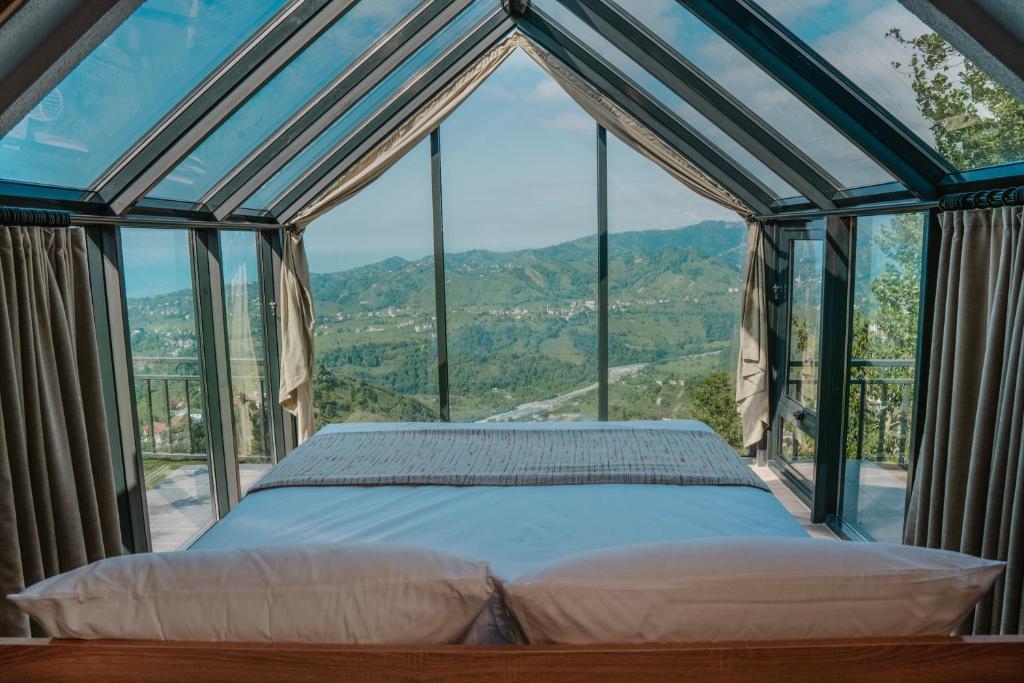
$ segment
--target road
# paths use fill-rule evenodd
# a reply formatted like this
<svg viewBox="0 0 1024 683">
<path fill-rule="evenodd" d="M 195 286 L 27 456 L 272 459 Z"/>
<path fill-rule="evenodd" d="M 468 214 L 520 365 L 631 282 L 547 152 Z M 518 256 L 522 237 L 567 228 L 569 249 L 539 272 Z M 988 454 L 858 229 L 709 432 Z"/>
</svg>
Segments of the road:
<svg viewBox="0 0 1024 683">
<path fill-rule="evenodd" d="M 538 412 L 550 411 L 565 403 L 597 389 L 599 384 L 596 382 L 551 398 L 522 404 L 509 411 L 489 416 L 476 422 L 503 422 L 520 420 Z M 609 384 L 612 384 L 624 378 L 637 373 L 649 364 L 647 363 L 637 363 L 628 365 L 617 366 L 609 368 Z M 685 356 L 676 360 L 684 360 L 720 354 L 720 350 Z"/>
</svg>

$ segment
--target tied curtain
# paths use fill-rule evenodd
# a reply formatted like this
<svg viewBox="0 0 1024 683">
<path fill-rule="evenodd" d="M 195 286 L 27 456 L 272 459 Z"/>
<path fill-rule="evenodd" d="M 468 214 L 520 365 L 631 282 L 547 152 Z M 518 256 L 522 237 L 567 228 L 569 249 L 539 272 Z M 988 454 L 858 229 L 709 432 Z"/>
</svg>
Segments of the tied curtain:
<svg viewBox="0 0 1024 683">
<path fill-rule="evenodd" d="M 29 618 L 5 598 L 42 579 L 121 552 L 121 541 L 102 395 L 84 232 L 80 229 L 0 227 L 0 636 L 29 636 Z"/>
<path fill-rule="evenodd" d="M 436 128 L 516 49 L 522 49 L 542 68 L 598 123 L 695 192 L 746 217 L 752 213 L 749 207 L 712 179 L 560 61 L 521 33 L 512 33 L 457 76 L 397 129 L 350 168 L 318 198 L 296 215 L 285 241 L 280 291 L 282 338 L 281 405 L 297 417 L 299 443 L 313 434 L 312 388 L 314 316 L 302 232 L 308 224 L 353 196 L 381 175 Z M 765 384 L 763 421 L 767 422 L 767 366 L 762 380 L 746 365 L 743 394 L 737 396 L 744 414 L 759 411 L 762 403 L 751 388 Z M 753 291 L 763 296 L 763 269 L 749 269 L 762 278 L 762 284 Z M 750 309 L 764 313 L 763 303 Z M 754 337 L 762 344 L 768 339 L 765 335 Z M 755 423 L 762 418 L 759 413 L 749 421 Z"/>
<path fill-rule="evenodd" d="M 978 634 L 1024 634 L 1021 599 L 1024 576 L 1024 296 L 1024 232 L 1021 206 L 961 211 L 946 211 L 941 214 L 941 235 L 923 431 L 905 530 L 905 543 L 953 550 L 1008 562 L 1006 571 L 963 628 Z"/>
</svg>

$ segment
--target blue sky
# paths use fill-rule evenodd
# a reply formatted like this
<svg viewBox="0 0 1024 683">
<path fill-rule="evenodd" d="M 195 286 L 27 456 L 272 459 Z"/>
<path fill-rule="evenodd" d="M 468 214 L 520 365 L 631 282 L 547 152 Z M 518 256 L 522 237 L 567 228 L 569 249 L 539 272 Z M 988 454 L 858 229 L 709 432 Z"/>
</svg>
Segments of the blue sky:
<svg viewBox="0 0 1024 683">
<path fill-rule="evenodd" d="M 596 124 L 526 55 L 518 50 L 441 125 L 445 240 L 446 249 L 454 251 L 476 248 L 507 250 L 550 245 L 596 232 Z M 432 252 L 429 150 L 425 140 L 370 187 L 309 226 L 306 237 L 311 270 L 325 273 L 374 261 L 388 255 L 419 257 Z M 736 214 L 694 194 L 652 163 L 614 139 L 609 142 L 609 187 L 613 229 L 669 229 L 709 219 L 737 220 Z"/>
</svg>

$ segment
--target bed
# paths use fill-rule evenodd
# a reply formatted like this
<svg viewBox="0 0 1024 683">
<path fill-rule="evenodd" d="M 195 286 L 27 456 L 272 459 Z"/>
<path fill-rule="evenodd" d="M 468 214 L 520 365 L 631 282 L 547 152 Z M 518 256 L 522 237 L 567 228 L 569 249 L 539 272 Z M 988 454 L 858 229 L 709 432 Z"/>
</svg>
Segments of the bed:
<svg viewBox="0 0 1024 683">
<path fill-rule="evenodd" d="M 253 491 L 191 547 L 201 549 L 245 547 L 251 545 L 346 542 L 390 542 L 415 544 L 461 556 L 488 560 L 494 573 L 505 582 L 571 554 L 626 545 L 722 536 L 765 536 L 806 537 L 806 532 L 768 490 L 748 485 L 689 485 L 609 483 L 499 486 L 380 485 L 366 486 L 291 485 Z M 714 434 L 705 424 L 693 421 L 662 422 L 481 425 L 363 424 L 329 425 L 317 435 L 444 429 L 457 432 L 525 430 L 564 434 L 616 429 L 631 436 L 639 430 Z M 497 595 L 465 638 L 465 644 L 502 644 L 523 642 L 514 621 Z"/>
<path fill-rule="evenodd" d="M 191 546 L 197 549 L 225 549 L 257 545 L 350 542 L 411 543 L 462 556 L 488 560 L 495 575 L 505 581 L 574 553 L 633 544 L 727 536 L 803 538 L 807 534 L 741 460 L 732 473 L 695 474 L 670 472 L 651 478 L 659 464 L 645 462 L 639 475 L 628 467 L 610 475 L 576 452 L 569 477 L 552 478 L 546 468 L 526 467 L 511 475 L 520 485 L 497 485 L 473 472 L 473 457 L 454 463 L 440 480 L 405 463 L 383 475 L 372 467 L 339 477 L 302 466 L 301 458 L 290 457 L 272 471 L 227 515 Z M 147 641 L 52 641 L 37 639 L 0 642 L 0 677 L 60 679 L 85 672 L 104 680 L 173 680 L 187 668 L 190 680 L 329 680 L 343 672 L 354 679 L 465 680 L 527 680 L 554 676 L 566 680 L 660 680 L 683 671 L 706 680 L 789 680 L 827 675 L 834 680 L 962 680 L 983 673 L 991 680 L 1012 680 L 1024 677 L 1024 640 L 1016 637 L 947 638 L 739 643 L 564 646 L 526 645 L 513 617 L 496 593 L 459 645 L 422 647 L 208 643 L 166 643 Z M 676 431 L 709 445 L 717 436 L 703 423 L 683 421 L 667 423 L 588 423 L 527 425 L 330 425 L 312 440 L 333 449 L 331 439 L 396 433 L 403 436 L 438 429 L 464 437 L 490 430 L 500 433 L 545 432 L 582 443 L 593 430 L 635 439 L 639 430 Z"/>
</svg>

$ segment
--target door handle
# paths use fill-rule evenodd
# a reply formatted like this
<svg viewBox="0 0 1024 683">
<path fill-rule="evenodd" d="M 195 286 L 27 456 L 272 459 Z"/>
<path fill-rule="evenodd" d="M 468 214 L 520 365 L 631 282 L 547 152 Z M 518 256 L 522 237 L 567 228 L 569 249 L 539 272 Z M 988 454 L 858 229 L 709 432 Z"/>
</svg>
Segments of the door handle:
<svg viewBox="0 0 1024 683">
<path fill-rule="evenodd" d="M 798 422 L 802 422 L 805 418 L 805 414 L 804 410 L 800 409 L 793 412 L 792 418 Z"/>
</svg>

